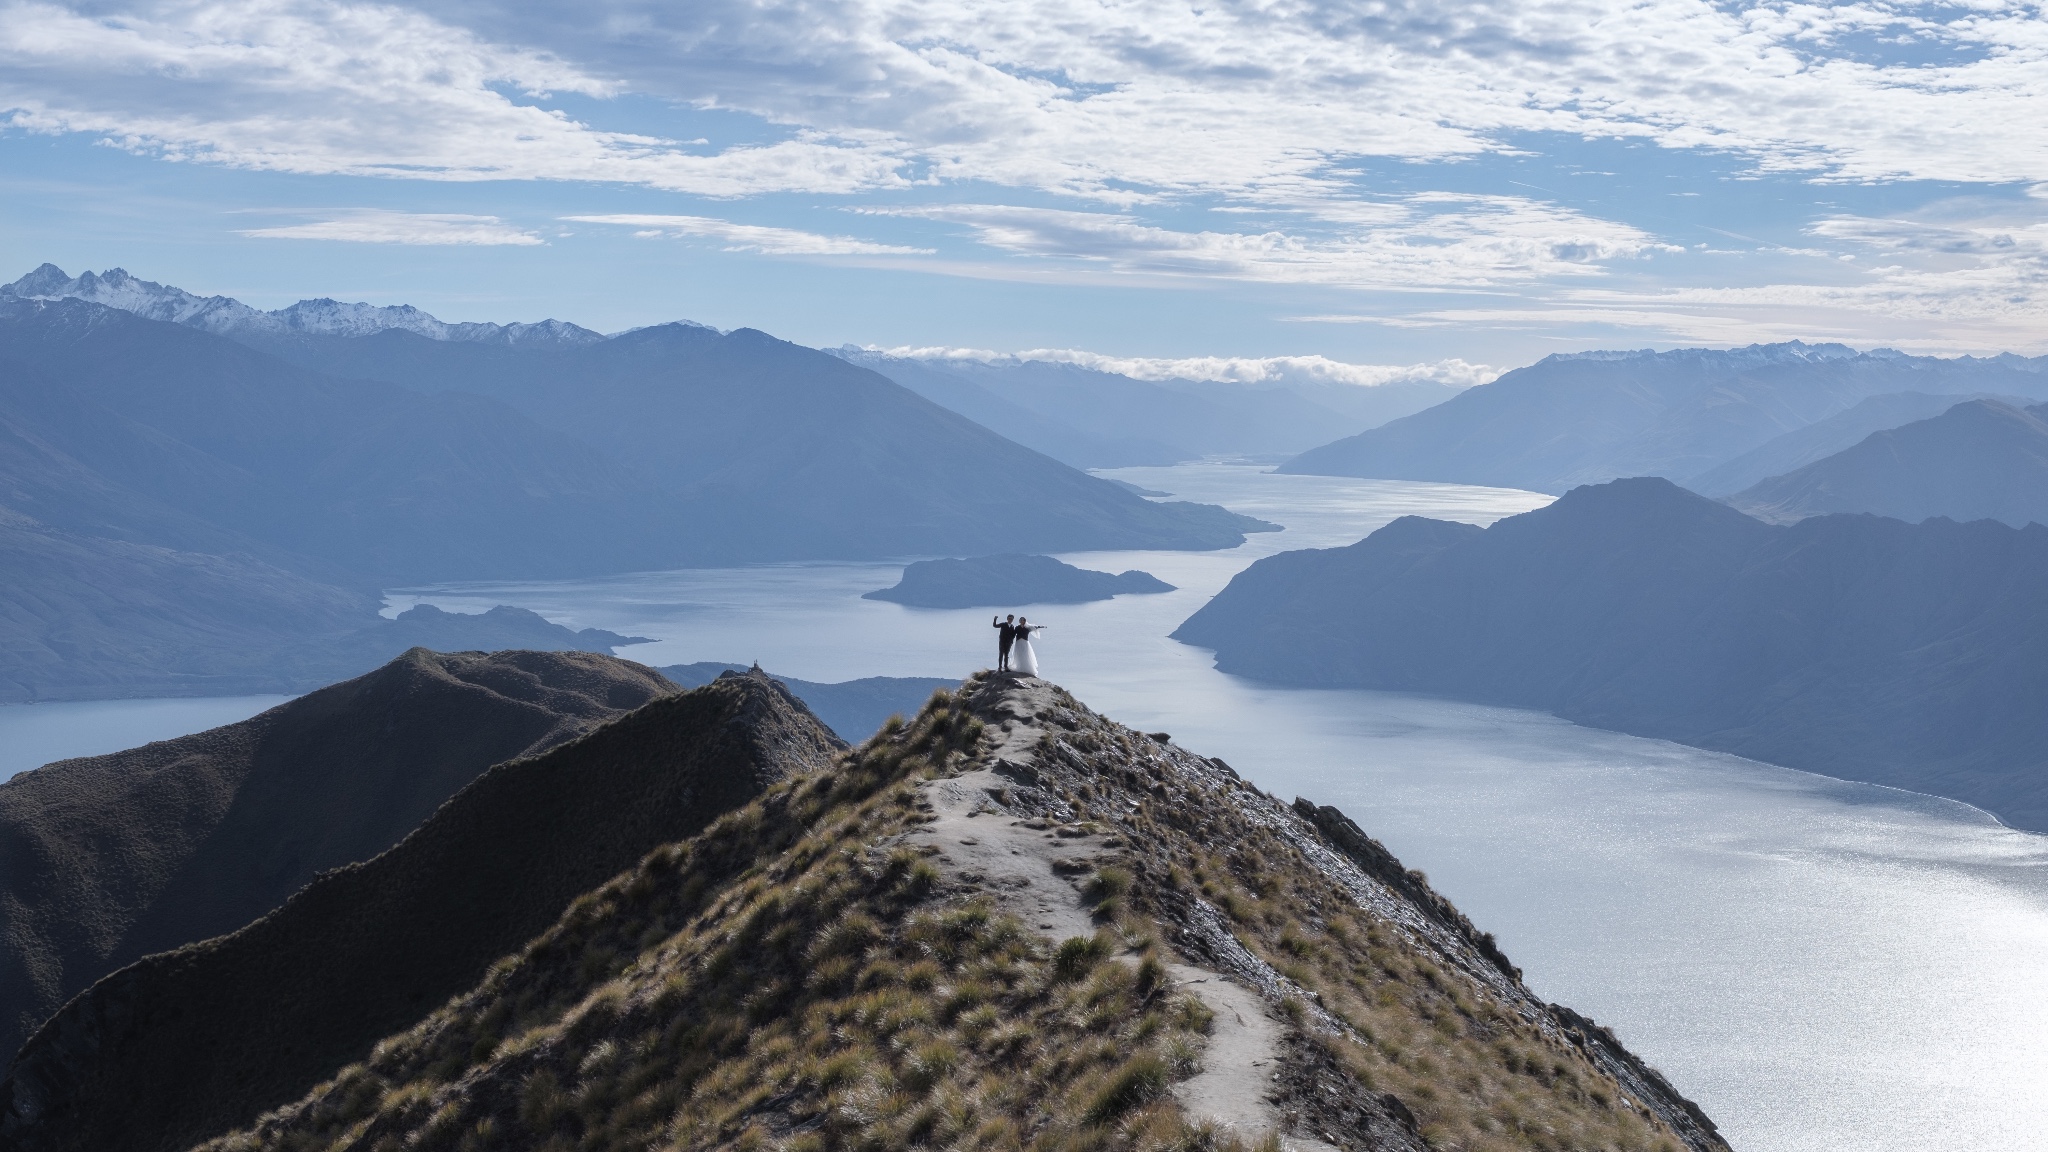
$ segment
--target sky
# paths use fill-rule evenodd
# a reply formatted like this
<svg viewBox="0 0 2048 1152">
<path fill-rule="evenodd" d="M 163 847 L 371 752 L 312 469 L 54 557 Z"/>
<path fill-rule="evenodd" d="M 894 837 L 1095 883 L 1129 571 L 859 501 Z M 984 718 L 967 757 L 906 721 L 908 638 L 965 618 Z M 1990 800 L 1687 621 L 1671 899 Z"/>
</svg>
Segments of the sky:
<svg viewBox="0 0 2048 1152">
<path fill-rule="evenodd" d="M 675 319 L 763 329 L 809 345 L 1046 352 L 1117 364 L 1310 365 L 1365 384 L 1409 374 L 1460 383 L 1558 351 L 1829 340 L 1941 353 L 2048 353 L 2048 28 L 2041 3 L 1714 3 L 1689 0 L 586 0 L 573 5 L 461 0 L 390 4 L 286 0 L 0 1 L 0 281 L 49 260 L 71 273 L 110 268 L 268 308 L 315 296 L 417 305 L 449 321 L 564 319 L 605 331 Z"/>
</svg>

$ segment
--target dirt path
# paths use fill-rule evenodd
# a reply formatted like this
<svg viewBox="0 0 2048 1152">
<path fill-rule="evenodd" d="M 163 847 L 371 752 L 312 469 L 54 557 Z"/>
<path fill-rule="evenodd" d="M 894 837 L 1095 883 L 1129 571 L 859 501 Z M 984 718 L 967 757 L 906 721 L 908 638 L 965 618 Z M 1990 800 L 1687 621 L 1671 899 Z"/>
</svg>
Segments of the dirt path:
<svg viewBox="0 0 2048 1152">
<path fill-rule="evenodd" d="M 1019 677 L 998 706 L 999 741 L 985 768 L 923 786 L 936 817 L 910 839 L 940 849 L 935 861 L 950 878 L 980 884 L 995 892 L 999 906 L 1054 940 L 1092 935 L 1096 929 L 1080 885 L 1095 864 L 1114 858 L 1115 841 L 1085 827 L 1017 817 L 1003 803 L 1020 770 L 1028 777 L 1042 729 L 1038 717 L 1058 706 L 1047 682 Z M 1175 1087 L 1175 1095 L 1191 1119 L 1209 1121 L 1253 1143 L 1280 1127 L 1281 1115 L 1269 1100 L 1282 1032 L 1260 995 L 1208 969 L 1175 963 L 1168 970 L 1178 984 L 1202 1000 L 1215 1016 L 1200 1073 Z M 1285 1137 L 1282 1145 L 1303 1152 L 1336 1152 L 1321 1141 Z"/>
</svg>

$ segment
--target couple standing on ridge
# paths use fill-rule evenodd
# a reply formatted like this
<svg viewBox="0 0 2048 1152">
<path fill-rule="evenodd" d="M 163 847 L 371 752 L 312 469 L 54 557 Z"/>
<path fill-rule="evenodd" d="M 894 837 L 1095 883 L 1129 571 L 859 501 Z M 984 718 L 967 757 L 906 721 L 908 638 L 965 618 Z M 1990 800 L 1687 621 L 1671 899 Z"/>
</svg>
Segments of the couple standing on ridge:
<svg viewBox="0 0 2048 1152">
<path fill-rule="evenodd" d="M 1023 675 L 1036 677 L 1039 673 L 1030 634 L 1045 629 L 1043 625 L 1029 625 L 1026 619 L 1017 617 L 1013 614 L 999 621 L 992 619 L 992 626 L 998 630 L 999 650 L 998 671 L 1013 671 Z"/>
</svg>

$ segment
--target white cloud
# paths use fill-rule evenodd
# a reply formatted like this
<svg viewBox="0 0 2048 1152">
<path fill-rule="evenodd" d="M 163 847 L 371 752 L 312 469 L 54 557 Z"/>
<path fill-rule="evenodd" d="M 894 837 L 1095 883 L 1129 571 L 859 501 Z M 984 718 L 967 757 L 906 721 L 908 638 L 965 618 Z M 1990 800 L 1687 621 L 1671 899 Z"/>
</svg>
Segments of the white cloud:
<svg viewBox="0 0 2048 1152">
<path fill-rule="evenodd" d="M 963 224 L 986 246 L 1022 255 L 1083 261 L 1115 272 L 1172 276 L 1217 276 L 1256 281 L 1326 284 L 1374 288 L 1470 288 L 1556 276 L 1594 274 L 1600 261 L 1637 255 L 1663 247 L 1635 228 L 1527 199 L 1427 192 L 1351 215 L 1378 225 L 1255 233 L 1177 231 L 1146 224 L 1133 215 L 983 204 L 866 210 Z"/>
<path fill-rule="evenodd" d="M 1820 6 L 1783 0 L 1741 7 L 1700 0 L 1310 0 L 1287 6 L 1244 0 L 1189 5 L 1161 0 L 709 0 L 680 6 L 606 0 L 572 6 L 429 0 L 412 5 L 299 0 L 130 0 L 89 8 L 42 0 L 0 2 L 0 102 L 23 128 L 92 132 L 171 156 L 285 170 L 442 178 L 543 178 L 624 181 L 726 196 L 778 189 L 848 192 L 924 179 L 976 180 L 1139 200 L 1199 191 L 1269 200 L 1345 198 L 1349 182 L 1334 165 L 1359 155 L 1436 159 L 1500 148 L 1507 133 L 1547 130 L 1748 152 L 1766 167 L 1809 169 L 1852 179 L 2048 180 L 2048 36 L 2035 0 L 1986 0 L 1944 9 L 1868 3 Z M 630 92 L 757 116 L 786 129 L 786 140 L 705 153 L 673 140 L 604 130 L 545 108 L 550 91 L 599 98 Z"/>
<path fill-rule="evenodd" d="M 568 179 L 642 184 L 720 197 L 783 190 L 841 192 L 893 184 L 900 158 L 865 143 L 800 132 L 788 140 L 707 154 L 659 137 L 600 130 L 542 105 L 556 92 L 603 98 L 626 90 L 618 81 L 541 50 L 508 46 L 402 6 L 298 0 L 162 0 L 93 16 L 46 0 L 0 0 L 0 115 L 17 130 L 95 133 L 122 147 L 171 158 L 287 172 L 449 180 Z"/>
<path fill-rule="evenodd" d="M 1409 365 L 1353 364 L 1317 355 L 1257 357 L 1195 357 L 1161 358 L 1114 356 L 1076 349 L 1034 349 L 1010 353 L 940 346 L 922 347 L 868 348 L 888 356 L 925 360 L 972 360 L 987 363 L 1043 361 L 1071 364 L 1143 380 L 1190 380 L 1241 383 L 1251 385 L 1304 381 L 1374 387 L 1391 384 L 1433 383 L 1456 389 L 1489 382 L 1503 370 L 1456 359 Z"/>
<path fill-rule="evenodd" d="M 644 230 L 641 234 L 653 236 L 702 237 L 722 242 L 728 251 L 750 251 L 776 255 L 916 255 L 932 253 L 933 249 L 876 243 L 845 236 L 832 236 L 788 228 L 740 224 L 715 218 L 686 215 L 615 214 L 569 216 L 562 219 L 578 222 L 629 226 Z"/>
<path fill-rule="evenodd" d="M 240 230 L 240 235 L 265 238 L 326 240 L 365 243 L 424 245 L 499 245 L 530 246 L 544 243 L 537 234 L 505 223 L 498 217 L 454 214 L 420 214 L 371 210 L 352 213 L 336 219 L 304 224 Z"/>
</svg>

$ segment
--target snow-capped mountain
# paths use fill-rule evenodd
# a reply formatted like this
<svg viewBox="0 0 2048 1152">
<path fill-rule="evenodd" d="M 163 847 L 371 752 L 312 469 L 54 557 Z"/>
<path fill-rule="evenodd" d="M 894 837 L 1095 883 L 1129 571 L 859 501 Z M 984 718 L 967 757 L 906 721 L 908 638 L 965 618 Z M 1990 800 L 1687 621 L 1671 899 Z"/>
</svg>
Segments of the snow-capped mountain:
<svg viewBox="0 0 2048 1152">
<path fill-rule="evenodd" d="M 73 277 L 47 262 L 10 285 L 0 286 L 0 295 L 26 299 L 79 298 L 150 319 L 181 324 L 232 337 L 307 335 L 362 336 L 389 329 L 402 329 L 434 340 L 529 345 L 584 345 L 605 339 L 601 334 L 569 323 L 552 319 L 530 324 L 446 323 L 412 306 L 375 306 L 365 303 L 347 303 L 325 298 L 304 300 L 283 309 L 265 312 L 224 296 L 200 297 L 182 289 L 136 278 L 120 268 Z"/>
</svg>

